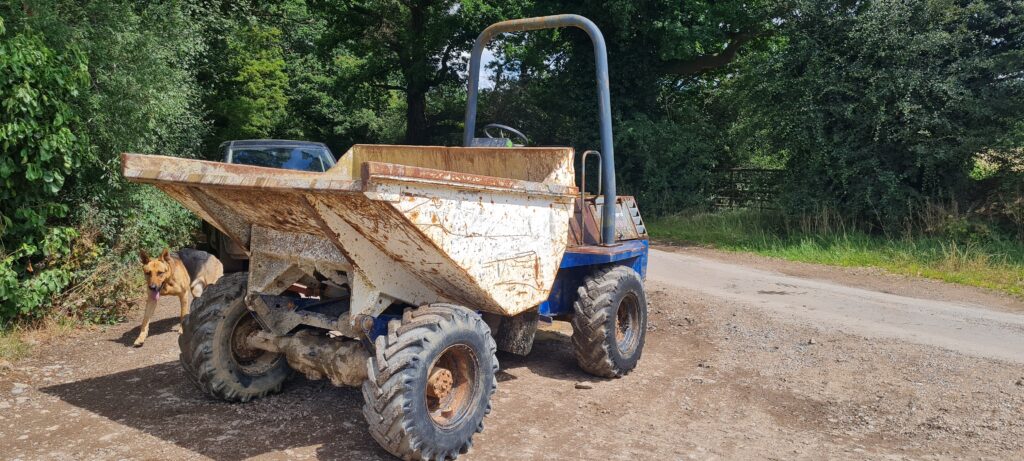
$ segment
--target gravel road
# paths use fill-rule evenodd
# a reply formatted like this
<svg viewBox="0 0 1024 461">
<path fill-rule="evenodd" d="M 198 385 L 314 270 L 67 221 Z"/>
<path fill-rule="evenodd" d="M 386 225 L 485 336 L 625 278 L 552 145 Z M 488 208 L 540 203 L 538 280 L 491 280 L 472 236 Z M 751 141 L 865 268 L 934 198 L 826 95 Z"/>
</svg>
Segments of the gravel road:
<svg viewBox="0 0 1024 461">
<path fill-rule="evenodd" d="M 799 319 L 827 328 L 875 338 L 890 338 L 934 346 L 984 357 L 1024 363 L 1024 314 L 992 310 L 980 303 L 959 301 L 953 302 L 920 298 L 849 286 L 836 282 L 789 275 L 775 271 L 708 259 L 697 255 L 653 249 L 651 253 L 648 280 L 683 289 L 696 290 L 723 300 L 755 306 L 771 313 L 774 317 Z"/>
<path fill-rule="evenodd" d="M 468 459 L 1024 459 L 1024 302 L 982 290 L 886 274 L 868 269 L 838 269 L 693 248 L 660 247 L 652 252 L 647 286 L 651 315 L 645 354 L 637 371 L 619 380 L 594 380 L 578 370 L 573 360 L 567 324 L 556 322 L 538 334 L 538 342 L 528 358 L 499 354 L 502 367 L 493 412 Z M 162 300 L 145 348 L 130 348 L 139 320 L 104 328 L 85 329 L 38 344 L 32 355 L 0 371 L 0 459 L 389 459 L 364 430 L 359 390 L 334 388 L 322 382 L 293 379 L 282 394 L 247 404 L 220 403 L 197 393 L 178 366 L 173 302 Z M 580 381 L 591 383 L 590 389 L 576 389 Z"/>
</svg>

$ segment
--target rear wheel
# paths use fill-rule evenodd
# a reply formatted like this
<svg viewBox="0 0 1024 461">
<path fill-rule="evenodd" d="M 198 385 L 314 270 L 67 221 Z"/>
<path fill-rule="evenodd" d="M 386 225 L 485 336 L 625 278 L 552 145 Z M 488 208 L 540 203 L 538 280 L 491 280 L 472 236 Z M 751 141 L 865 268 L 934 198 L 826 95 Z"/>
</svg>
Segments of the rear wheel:
<svg viewBox="0 0 1024 461">
<path fill-rule="evenodd" d="M 572 344 L 580 367 L 589 373 L 600 377 L 615 378 L 623 376 L 636 366 L 641 356 L 647 327 L 647 306 L 642 279 L 632 268 L 624 266 L 615 266 L 602 269 L 584 279 L 584 283 L 578 290 L 578 298 L 574 305 Z"/>
<path fill-rule="evenodd" d="M 222 234 L 217 235 L 217 255 L 222 264 L 224 273 L 232 273 L 241 272 L 246 270 L 246 264 L 247 260 L 234 258 L 228 250 L 227 246 L 231 240 Z"/>
<path fill-rule="evenodd" d="M 185 319 L 182 325 L 183 332 L 179 338 L 180 360 L 189 378 L 204 392 L 226 401 L 247 401 L 279 390 L 291 371 L 283 355 L 253 348 L 248 345 L 248 338 L 262 330 L 260 325 L 246 307 L 244 301 L 247 284 L 247 272 L 240 272 L 226 275 L 206 290 L 202 296 L 193 301 L 191 312 Z"/>
<path fill-rule="evenodd" d="M 377 337 L 375 354 L 368 362 L 368 377 L 362 388 L 365 402 L 363 410 L 371 434 L 382 447 L 394 455 L 406 460 L 438 460 L 453 459 L 470 449 L 473 435 L 483 430 L 483 419 L 490 411 L 490 399 L 496 387 L 495 374 L 498 369 L 495 343 L 486 324 L 477 314 L 463 307 L 443 304 L 435 304 L 406 310 L 401 320 L 390 321 L 387 334 Z"/>
</svg>

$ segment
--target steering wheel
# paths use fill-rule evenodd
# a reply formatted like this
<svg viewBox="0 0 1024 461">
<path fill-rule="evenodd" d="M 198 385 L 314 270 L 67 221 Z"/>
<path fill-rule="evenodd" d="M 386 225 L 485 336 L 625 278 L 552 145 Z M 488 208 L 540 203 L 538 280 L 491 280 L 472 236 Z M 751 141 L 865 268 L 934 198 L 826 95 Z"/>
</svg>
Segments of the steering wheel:
<svg viewBox="0 0 1024 461">
<path fill-rule="evenodd" d="M 485 135 L 489 138 L 504 138 L 512 140 L 513 139 L 521 141 L 521 143 L 514 143 L 513 145 L 517 147 L 524 147 L 529 141 L 525 135 L 519 131 L 506 125 L 492 123 L 484 126 L 483 129 Z M 500 136 L 495 136 L 495 134 L 491 132 L 492 129 L 497 130 Z M 515 138 L 510 138 L 505 135 L 507 134 L 515 135 Z"/>
</svg>

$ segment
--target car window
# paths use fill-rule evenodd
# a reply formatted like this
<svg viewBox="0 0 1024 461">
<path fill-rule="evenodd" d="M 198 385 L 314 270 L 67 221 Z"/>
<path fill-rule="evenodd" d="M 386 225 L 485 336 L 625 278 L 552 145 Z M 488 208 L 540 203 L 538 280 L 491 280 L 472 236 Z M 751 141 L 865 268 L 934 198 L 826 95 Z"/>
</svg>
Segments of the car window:
<svg viewBox="0 0 1024 461">
<path fill-rule="evenodd" d="M 232 163 L 304 171 L 324 172 L 331 166 L 325 159 L 328 154 L 324 149 L 312 147 L 256 147 L 252 148 L 237 148 L 232 151 Z"/>
</svg>

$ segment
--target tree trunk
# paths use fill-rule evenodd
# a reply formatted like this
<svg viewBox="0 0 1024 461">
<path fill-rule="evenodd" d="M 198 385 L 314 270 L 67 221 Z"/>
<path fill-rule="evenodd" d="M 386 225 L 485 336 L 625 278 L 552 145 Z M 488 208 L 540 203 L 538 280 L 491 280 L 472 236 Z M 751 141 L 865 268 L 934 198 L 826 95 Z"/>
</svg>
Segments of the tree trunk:
<svg viewBox="0 0 1024 461">
<path fill-rule="evenodd" d="M 428 138 L 426 116 L 426 88 L 414 88 L 410 84 L 407 93 L 407 109 L 406 118 L 407 126 L 405 140 L 405 144 L 416 145 L 420 145 L 428 143 Z"/>
<path fill-rule="evenodd" d="M 409 67 L 404 70 L 406 86 L 407 107 L 405 143 L 412 145 L 419 145 L 426 144 L 428 140 L 426 113 L 426 95 L 430 85 L 428 75 L 431 69 L 429 64 L 428 53 L 423 40 L 413 39 L 408 44 Z M 417 2 L 412 2 L 410 6 L 410 18 L 409 29 L 411 37 L 422 37 L 425 31 L 425 7 Z"/>
</svg>

